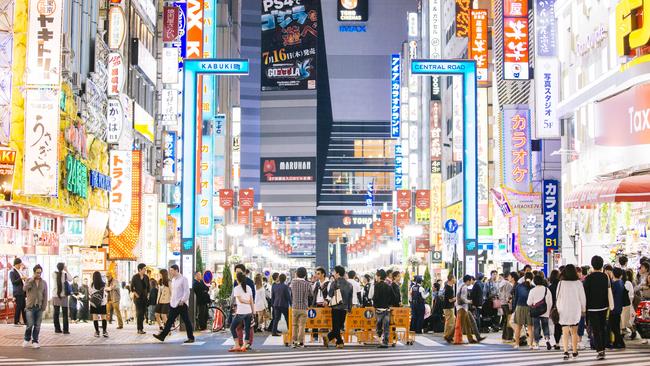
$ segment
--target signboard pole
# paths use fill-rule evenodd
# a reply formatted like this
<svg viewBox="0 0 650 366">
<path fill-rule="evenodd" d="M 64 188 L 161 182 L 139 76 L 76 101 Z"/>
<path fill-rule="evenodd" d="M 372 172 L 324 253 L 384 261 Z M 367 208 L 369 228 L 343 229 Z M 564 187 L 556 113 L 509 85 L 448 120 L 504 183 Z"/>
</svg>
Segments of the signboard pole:
<svg viewBox="0 0 650 366">
<path fill-rule="evenodd" d="M 464 261 L 467 274 L 475 275 L 477 271 L 478 237 L 478 168 L 477 103 L 477 87 L 476 62 L 472 60 L 411 60 L 411 74 L 416 75 L 434 76 L 441 75 L 462 75 L 463 83 L 463 106 L 464 110 L 463 117 L 463 222 Z M 468 263 L 473 265 L 468 269 Z"/>
</svg>

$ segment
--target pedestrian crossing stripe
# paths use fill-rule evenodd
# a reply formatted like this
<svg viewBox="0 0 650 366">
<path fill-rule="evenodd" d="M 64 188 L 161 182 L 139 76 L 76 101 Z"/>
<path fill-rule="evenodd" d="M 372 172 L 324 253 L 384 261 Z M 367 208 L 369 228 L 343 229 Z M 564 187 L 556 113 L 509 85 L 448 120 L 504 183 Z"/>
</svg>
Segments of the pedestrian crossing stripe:
<svg viewBox="0 0 650 366">
<path fill-rule="evenodd" d="M 415 343 L 429 347 L 449 347 L 449 345 L 440 343 L 434 340 L 429 337 L 416 335 Z M 268 336 L 262 344 L 264 346 L 279 346 L 284 344 L 283 338 L 281 337 Z M 348 347 L 353 347 L 366 346 L 363 344 L 356 343 L 356 337 L 352 336 L 353 341 L 344 345 Z M 222 342 L 222 346 L 233 346 L 234 342 L 233 338 L 229 338 Z M 319 342 L 307 342 L 305 346 L 322 346 L 322 342 L 319 338 Z M 464 344 L 464 346 L 475 347 L 484 347 L 486 344 Z M 397 342 L 395 346 L 404 346 L 403 342 Z M 257 343 L 254 341 L 253 346 Z"/>
<path fill-rule="evenodd" d="M 527 366 L 548 366 L 562 363 L 562 352 L 539 351 L 535 352 L 507 350 L 476 350 L 470 353 L 463 349 L 437 350 L 422 350 L 406 349 L 396 350 L 344 349 L 342 350 L 307 350 L 281 352 L 228 354 L 221 353 L 210 355 L 136 358 L 102 359 L 58 361 L 35 361 L 23 359 L 0 359 L 0 365 L 23 365 L 27 366 L 46 365 L 91 365 L 95 366 L 114 365 L 158 365 L 163 364 L 186 365 L 236 365 L 241 366 L 262 364 L 271 365 L 311 366 L 318 364 L 343 364 L 352 366 L 363 365 L 383 366 L 404 365 L 432 365 L 437 364 L 462 366 L 508 364 Z M 649 352 L 626 352 L 608 353 L 606 363 L 613 364 L 632 363 L 636 366 L 650 366 Z M 590 351 L 582 353 L 571 364 L 591 365 L 595 363 L 596 352 Z"/>
</svg>

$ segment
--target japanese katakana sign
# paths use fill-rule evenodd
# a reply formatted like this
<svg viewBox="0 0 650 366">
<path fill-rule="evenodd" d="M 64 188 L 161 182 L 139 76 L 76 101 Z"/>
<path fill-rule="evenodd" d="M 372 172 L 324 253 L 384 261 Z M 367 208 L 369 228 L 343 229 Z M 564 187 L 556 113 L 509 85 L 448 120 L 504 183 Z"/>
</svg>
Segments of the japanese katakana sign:
<svg viewBox="0 0 650 366">
<path fill-rule="evenodd" d="M 529 80 L 529 37 L 528 33 L 529 29 L 528 18 L 527 17 L 503 17 L 503 29 L 504 33 L 503 37 L 504 57 L 504 79 L 509 80 Z"/>
<path fill-rule="evenodd" d="M 484 9 L 471 9 L 471 18 L 469 40 L 468 50 L 469 54 L 469 58 L 476 61 L 477 73 L 477 80 L 479 83 L 488 81 L 488 10 Z"/>
<path fill-rule="evenodd" d="M 25 82 L 29 85 L 59 85 L 61 72 L 61 51 L 62 47 L 61 32 L 63 0 L 33 0 L 29 2 L 29 17 L 27 45 L 26 72 Z"/>
<path fill-rule="evenodd" d="M 503 107 L 503 124 L 502 133 L 503 137 L 501 153 L 502 152 L 503 181 L 505 186 L 519 192 L 531 192 L 531 146 L 530 123 L 530 112 L 528 106 L 522 105 L 507 105 Z"/>
</svg>

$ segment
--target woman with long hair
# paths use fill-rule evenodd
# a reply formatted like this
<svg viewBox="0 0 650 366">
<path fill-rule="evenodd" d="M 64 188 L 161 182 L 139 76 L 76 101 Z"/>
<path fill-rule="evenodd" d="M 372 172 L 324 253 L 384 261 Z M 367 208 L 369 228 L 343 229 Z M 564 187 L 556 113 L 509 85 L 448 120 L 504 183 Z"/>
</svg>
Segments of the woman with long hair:
<svg viewBox="0 0 650 366">
<path fill-rule="evenodd" d="M 256 288 L 255 303 L 256 325 L 257 323 L 256 331 L 261 332 L 264 328 L 268 317 L 267 314 L 267 309 L 268 305 L 265 292 L 261 273 L 257 273 L 254 278 L 254 283 Z"/>
<path fill-rule="evenodd" d="M 624 333 L 629 327 L 631 332 L 630 337 L 632 339 L 636 338 L 636 333 L 635 329 L 634 320 L 636 314 L 634 306 L 634 275 L 633 271 L 628 269 L 624 273 L 623 280 L 625 289 L 627 290 L 629 299 L 630 301 L 630 305 L 624 307 L 621 319 L 621 328 Z"/>
<path fill-rule="evenodd" d="M 527 328 L 527 340 L 530 349 L 533 349 L 533 322 L 530 313 L 530 309 L 527 303 L 530 291 L 533 286 L 532 282 L 533 278 L 533 274 L 527 271 L 524 275 L 524 282 L 516 286 L 514 290 L 513 303 L 514 313 L 514 317 L 513 321 L 514 325 L 514 340 L 515 342 L 514 347 L 515 349 L 519 348 L 520 338 L 522 329 L 525 325 Z"/>
<path fill-rule="evenodd" d="M 157 302 L 155 312 L 155 318 L 160 330 L 162 330 L 167 320 L 170 308 L 171 292 L 169 281 L 169 275 L 167 269 L 161 269 L 160 271 L 161 279 L 159 280 L 159 284 Z"/>
<path fill-rule="evenodd" d="M 551 271 L 548 279 L 549 285 L 549 290 L 552 296 L 552 304 L 547 305 L 552 309 L 557 307 L 556 297 L 557 293 L 557 289 L 560 279 L 560 271 L 556 269 Z M 554 329 L 553 333 L 555 342 L 554 349 L 559 351 L 560 347 L 560 341 L 562 334 L 562 328 L 559 323 L 555 324 L 553 324 Z"/>
<path fill-rule="evenodd" d="M 106 309 L 107 301 L 107 294 L 105 290 L 106 285 L 102 278 L 101 274 L 98 270 L 93 273 L 92 282 L 89 290 L 90 302 L 90 313 L 92 314 L 94 329 L 95 327 L 95 337 L 99 337 L 99 322 L 101 319 L 103 337 L 108 339 Z"/>
<path fill-rule="evenodd" d="M 238 284 L 233 291 L 233 295 L 236 301 L 236 315 L 233 320 L 230 328 L 234 341 L 234 345 L 228 352 L 246 352 L 250 346 L 250 327 L 253 319 L 252 315 L 254 312 L 254 301 L 251 288 L 246 283 L 246 277 L 244 272 L 238 272 L 236 277 Z M 243 324 L 243 330 L 241 338 L 243 342 L 241 346 L 238 338 L 237 329 L 240 324 Z"/>
<path fill-rule="evenodd" d="M 564 360 L 569 360 L 572 355 L 574 359 L 578 356 L 578 325 L 582 316 L 586 311 L 586 298 L 584 288 L 577 271 L 576 267 L 571 264 L 567 264 L 561 274 L 561 279 L 557 288 L 556 301 L 556 305 L 559 315 L 559 322 L 562 327 L 563 337 Z M 568 348 L 569 337 L 571 338 L 572 354 L 570 356 Z"/>
<path fill-rule="evenodd" d="M 54 272 L 54 293 L 52 297 L 52 304 L 54 309 L 53 318 L 55 333 L 69 334 L 68 307 L 69 309 L 68 297 L 71 293 L 71 287 L 70 282 L 72 278 L 67 271 L 65 264 L 61 262 L 56 265 L 57 271 Z M 61 329 L 60 322 L 60 315 L 62 315 L 63 329 Z"/>
</svg>

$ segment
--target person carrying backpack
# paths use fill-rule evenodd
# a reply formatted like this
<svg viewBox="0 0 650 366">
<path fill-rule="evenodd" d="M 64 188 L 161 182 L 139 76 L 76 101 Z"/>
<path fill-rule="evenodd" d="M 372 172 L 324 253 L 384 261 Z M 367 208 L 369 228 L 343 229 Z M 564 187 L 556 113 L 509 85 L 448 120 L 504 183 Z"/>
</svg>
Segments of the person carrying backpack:
<svg viewBox="0 0 650 366">
<path fill-rule="evenodd" d="M 95 337 L 100 337 L 99 328 L 99 321 L 101 321 L 104 339 L 108 337 L 107 328 L 107 317 L 106 308 L 108 300 L 106 289 L 106 285 L 99 271 L 94 271 L 89 293 L 90 299 L 90 312 L 93 318 L 93 323 L 95 330 Z"/>
<path fill-rule="evenodd" d="M 415 284 L 411 288 L 411 308 L 412 314 L 410 330 L 416 332 L 416 334 L 422 334 L 423 325 L 424 321 L 425 309 L 425 300 L 428 296 L 428 294 L 422 286 L 422 282 L 423 280 L 421 276 L 415 276 Z"/>
</svg>

